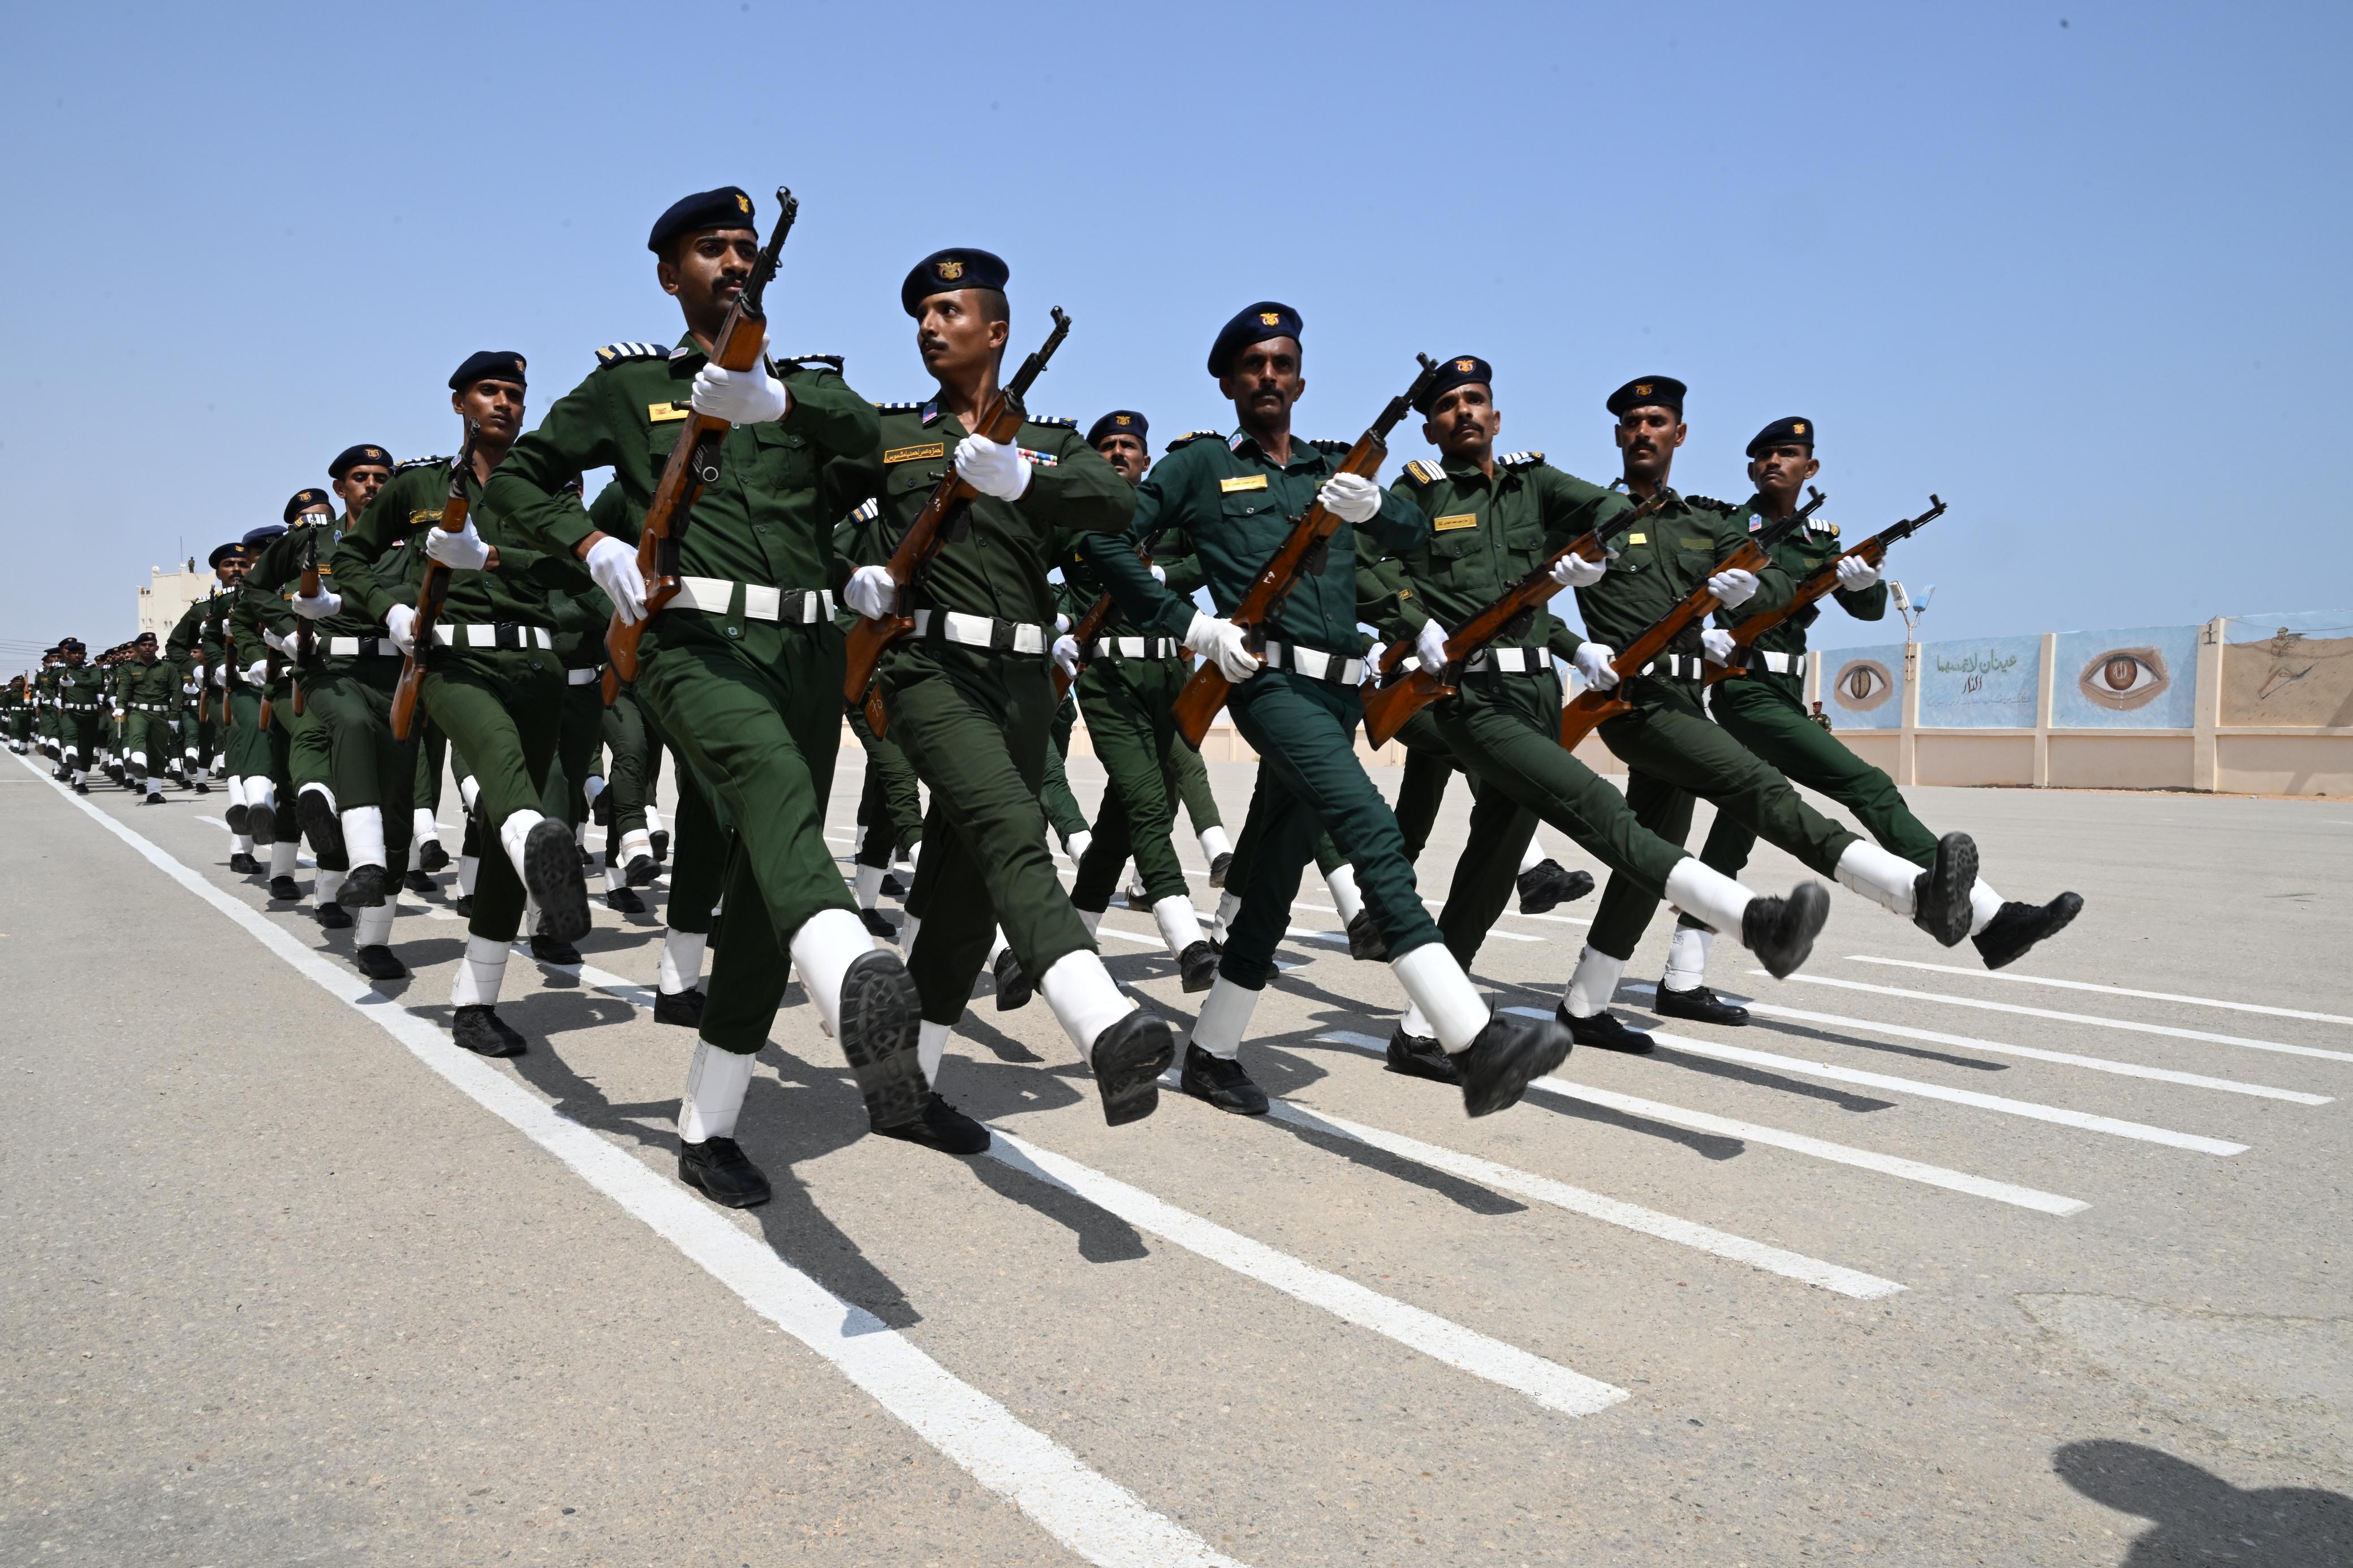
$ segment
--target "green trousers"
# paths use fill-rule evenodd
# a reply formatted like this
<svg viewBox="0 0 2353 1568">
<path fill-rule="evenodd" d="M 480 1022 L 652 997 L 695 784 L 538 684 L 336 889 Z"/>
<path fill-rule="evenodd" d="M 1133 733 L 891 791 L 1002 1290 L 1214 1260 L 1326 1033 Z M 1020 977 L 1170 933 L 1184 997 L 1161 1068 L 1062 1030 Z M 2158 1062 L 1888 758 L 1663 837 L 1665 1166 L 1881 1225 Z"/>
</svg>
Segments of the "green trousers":
<svg viewBox="0 0 2353 1568">
<path fill-rule="evenodd" d="M 865 753 L 866 765 L 856 821 L 865 831 L 855 858 L 858 865 L 884 869 L 891 864 L 893 852 L 902 850 L 911 856 L 923 837 L 923 815 L 919 781 L 902 749 L 889 736 L 876 737 L 860 715 L 852 714 L 849 725 Z"/>
<path fill-rule="evenodd" d="M 784 628 L 772 658 L 757 658 L 741 643 L 722 636 L 720 622 L 690 611 L 659 616 L 647 635 L 637 692 L 645 712 L 681 752 L 679 853 L 669 912 L 670 925 L 691 931 L 698 900 L 708 930 L 709 895 L 681 886 L 691 853 L 723 863 L 727 912 L 715 943 L 701 1038 L 738 1055 L 755 1053 L 767 1039 L 786 984 L 789 938 L 822 909 L 855 910 L 822 831 L 839 745 L 845 662 L 841 635 L 830 622 Z M 687 774 L 708 794 L 708 806 L 732 833 L 732 847 L 722 858 L 689 843 Z"/>
<path fill-rule="evenodd" d="M 311 677 L 306 687 L 306 721 L 314 721 L 326 737 L 331 771 L 328 781 L 339 812 L 372 806 L 381 811 L 387 868 L 396 873 L 406 865 L 412 838 L 417 744 L 414 726 L 410 742 L 397 742 L 391 728 L 391 703 L 402 668 L 401 660 L 383 657 L 329 661 Z"/>
<path fill-rule="evenodd" d="M 1173 843 L 1176 801 L 1167 785 L 1173 753 L 1193 751 L 1176 734 L 1173 709 L 1190 671 L 1176 658 L 1127 660 L 1102 657 L 1086 665 L 1076 680 L 1094 752 L 1108 776 L 1090 844 L 1078 867 L 1070 899 L 1078 910 L 1098 912 L 1104 910 L 1131 854 L 1150 902 L 1190 892 Z"/>
<path fill-rule="evenodd" d="M 1822 875 L 1833 876 L 1840 855 L 1860 837 L 1809 806 L 1786 777 L 1709 718 L 1702 709 L 1697 687 L 1686 682 L 1639 678 L 1627 683 L 1635 710 L 1604 722 L 1599 731 L 1606 745 L 1630 768 L 1625 801 L 1642 826 L 1678 847 L 1688 837 L 1694 798 L 1706 798 L 1725 815 Z M 1615 872 L 1605 889 L 1588 939 L 1596 951 L 1621 961 L 1630 958 L 1662 895 L 1659 888 Z"/>
<path fill-rule="evenodd" d="M 1398 731 L 1396 739 L 1407 749 L 1395 812 L 1409 859 L 1417 862 L 1433 827 L 1450 781 L 1460 765 L 1447 744 L 1432 705 L 1417 713 Z"/>
<path fill-rule="evenodd" d="M 587 805 L 584 787 L 603 742 L 604 707 L 600 685 L 595 682 L 570 684 L 568 679 L 574 672 L 565 668 L 566 683 L 560 700 L 557 782 L 553 787 L 556 807 L 549 813 L 576 828 L 587 819 Z"/>
<path fill-rule="evenodd" d="M 471 767 L 479 786 L 478 805 L 482 826 L 470 935 L 511 943 L 519 930 L 528 893 L 498 837 L 499 828 L 517 811 L 541 811 L 556 758 L 562 671 L 552 654 L 533 649 L 436 649 L 421 686 L 421 703 Z"/>
<path fill-rule="evenodd" d="M 1070 736 L 1079 716 L 1075 700 L 1066 696 L 1051 716 L 1050 728 L 1051 743 L 1045 763 L 1039 792 L 1041 804 L 1056 836 L 1066 844 L 1077 834 L 1090 830 L 1088 821 L 1068 782 L 1064 765 Z"/>
<path fill-rule="evenodd" d="M 1355 753 L 1353 738 L 1363 719 L 1358 690 L 1271 669 L 1235 687 L 1228 705 L 1237 729 L 1259 753 L 1261 767 L 1244 833 L 1258 829 L 1239 911 L 1230 923 L 1219 974 L 1245 989 L 1261 990 L 1274 973 L 1274 952 L 1286 929 L 1303 868 L 1327 834 L 1337 859 L 1351 864 L 1366 909 L 1394 959 L 1441 938 L 1421 902 L 1394 816 Z M 1237 886 L 1229 867 L 1227 887 Z"/>
<path fill-rule="evenodd" d="M 139 764 L 151 774 L 161 776 L 168 763 L 176 753 L 169 713 L 127 707 L 125 721 L 124 752 L 126 760 L 143 759 Z"/>
<path fill-rule="evenodd" d="M 601 710 L 600 735 L 609 758 L 606 782 L 610 824 L 607 846 L 608 861 L 625 835 L 646 829 L 654 760 L 658 753 L 633 685 L 619 689 L 613 703 Z"/>
<path fill-rule="evenodd" d="M 424 711 L 420 710 L 412 721 L 411 739 L 415 746 L 415 773 L 412 784 L 412 799 L 415 805 L 426 806 L 438 816 L 448 746 L 447 736 Z"/>
<path fill-rule="evenodd" d="M 672 838 L 667 879 L 668 897 L 663 917 L 669 927 L 688 933 L 712 933 L 727 875 L 733 832 L 723 822 L 709 795 L 651 710 L 641 701 L 637 708 L 647 736 L 645 800 L 652 802 L 665 751 L 675 754 Z M 825 789 L 831 789 L 828 772 Z"/>
<path fill-rule="evenodd" d="M 1222 820 L 1203 760 L 1196 748 L 1179 743 L 1167 753 L 1169 790 L 1179 798 L 1190 826 L 1197 837 L 1211 827 L 1222 826 Z M 1179 660 L 1179 667 L 1189 677 L 1190 666 Z"/>
<path fill-rule="evenodd" d="M 1251 802 L 1246 812 L 1242 831 L 1234 838 L 1233 861 L 1229 864 L 1224 886 L 1227 891 L 1238 897 L 1248 885 L 1267 817 L 1259 802 L 1281 787 L 1271 784 L 1263 759 L 1254 778 Z M 1320 874 L 1327 878 L 1345 862 L 1327 831 L 1317 836 L 1312 853 Z"/>
<path fill-rule="evenodd" d="M 927 1022 L 952 1024 L 961 1017 L 998 926 L 1027 975 L 1039 980 L 1066 953 L 1095 948 L 1059 879 L 1047 842 L 1047 820 L 1041 796 L 1058 705 L 1047 659 L 940 645 L 902 643 L 886 655 L 881 679 L 889 730 L 932 795 L 923 848 L 907 907 L 924 920 L 908 961 Z"/>
</svg>

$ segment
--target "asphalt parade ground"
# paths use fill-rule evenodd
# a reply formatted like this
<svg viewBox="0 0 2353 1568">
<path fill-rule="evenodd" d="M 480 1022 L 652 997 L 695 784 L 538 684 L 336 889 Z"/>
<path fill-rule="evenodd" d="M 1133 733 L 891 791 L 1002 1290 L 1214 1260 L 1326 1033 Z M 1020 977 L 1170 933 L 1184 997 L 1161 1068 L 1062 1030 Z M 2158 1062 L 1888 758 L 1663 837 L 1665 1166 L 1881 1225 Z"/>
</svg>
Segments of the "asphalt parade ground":
<svg viewBox="0 0 2353 1568">
<path fill-rule="evenodd" d="M 2353 1318 L 2347 1258 L 2353 1092 L 2353 804 L 1979 789 L 1910 791 L 1924 821 L 1978 836 L 1988 880 L 2013 900 L 2085 895 L 2073 929 L 1998 975 L 1842 890 L 1810 968 L 1777 984 L 1720 943 L 1710 978 L 1757 1009 L 1747 1028 L 1667 1026 L 1647 1059 L 1581 1050 L 1510 1112 L 1472 1123 L 1453 1091 L 1384 1072 L 1378 1053 L 1405 999 L 1387 967 L 1354 963 L 1313 868 L 1242 1060 L 1277 1099 L 1273 1115 L 1240 1120 L 1171 1092 L 1146 1123 L 1106 1130 L 1086 1073 L 1042 1002 L 1000 1014 L 986 979 L 950 1048 L 941 1089 L 998 1134 L 969 1161 L 866 1135 L 858 1095 L 797 987 L 759 1063 L 739 1134 L 777 1189 L 765 1209 L 724 1212 L 676 1182 L 674 1119 L 691 1036 L 649 1016 L 661 916 L 597 915 L 577 971 L 512 961 L 500 1011 L 533 1040 L 522 1058 L 486 1062 L 448 1043 L 453 888 L 403 899 L 393 941 L 416 977 L 375 989 L 350 966 L 350 940 L 227 870 L 223 793 L 145 808 L 109 785 L 78 800 L 22 758 L 0 770 L 0 1073 L 9 1126 L 0 1192 L 0 1563 L 1119 1564 L 2330 1564 L 2353 1558 Z M 1475 968 L 1497 1005 L 1550 1010 L 1575 959 L 1592 900 L 1500 923 Z M 1102 943 L 1115 976 L 1181 1026 L 1194 1012 L 1146 915 L 1113 905 Z M 1442 899 L 1469 802 L 1461 782 L 1422 862 L 1424 895 Z M 1668 939 L 1665 915 L 1647 933 L 1618 1005 L 1640 1026 Z M 862 758 L 845 747 L 829 826 L 848 856 Z M 1212 780 L 1238 831 L 1250 770 L 1219 763 Z M 1780 891 L 1802 873 L 1761 848 L 1747 879 Z M 1081 800 L 1099 797 L 1100 769 L 1072 761 Z M 1204 913 L 1216 901 L 1179 821 Z"/>
</svg>

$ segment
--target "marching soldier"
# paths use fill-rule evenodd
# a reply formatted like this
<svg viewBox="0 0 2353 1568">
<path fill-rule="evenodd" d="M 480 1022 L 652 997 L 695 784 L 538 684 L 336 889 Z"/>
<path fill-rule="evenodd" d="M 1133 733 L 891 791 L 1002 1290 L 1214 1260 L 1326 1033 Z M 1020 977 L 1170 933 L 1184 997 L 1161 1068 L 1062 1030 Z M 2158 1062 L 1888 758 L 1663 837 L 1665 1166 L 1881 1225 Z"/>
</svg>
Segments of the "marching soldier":
<svg viewBox="0 0 2353 1568">
<path fill-rule="evenodd" d="M 10 679 L 4 693 L 0 693 L 0 721 L 4 721 L 9 752 L 16 754 L 26 754 L 30 747 L 30 719 L 32 711 L 27 678 L 21 674 Z"/>
<path fill-rule="evenodd" d="M 77 795 L 89 795 L 88 773 L 97 762 L 101 735 L 110 711 L 101 673 L 89 662 L 86 646 L 79 639 L 69 637 L 59 642 L 60 661 L 52 679 L 60 742 L 60 769 Z"/>
<path fill-rule="evenodd" d="M 128 719 L 124 752 L 132 787 L 142 795 L 141 805 L 163 804 L 163 763 L 174 756 L 169 720 L 177 701 L 181 678 L 175 666 L 160 659 L 156 634 L 146 630 L 134 640 L 132 656 L 117 668 L 116 701 Z"/>
<path fill-rule="evenodd" d="M 331 547 L 333 513 L 323 492 L 309 487 L 290 499 L 281 512 L 287 529 L 267 542 L 248 566 L 237 600 L 240 624 L 248 625 L 283 662 L 284 688 L 273 694 L 271 727 L 285 729 L 291 817 L 312 848 L 316 870 L 311 890 L 317 920 L 326 930 L 350 929 L 355 921 L 341 900 L 351 865 L 339 823 L 332 782 L 334 737 L 309 687 L 322 683 L 320 665 L 332 651 L 314 641 L 311 664 L 305 668 L 300 657 L 298 584 L 306 552 L 314 548 L 323 556 Z M 371 907 L 362 901 L 381 880 L 354 888 L 353 908 Z M 290 698 L 298 682 L 305 688 L 301 713 Z M 332 598 L 324 561 L 321 563 L 322 599 Z M 359 452 L 383 457 L 378 447 L 352 447 L 339 462 Z"/>
<path fill-rule="evenodd" d="M 1687 837 L 1694 797 L 1700 796 L 1812 868 L 1872 899 L 1949 947 L 1968 934 L 1978 856 L 1969 836 L 1955 833 L 1938 840 L 1926 870 L 1855 835 L 1811 808 L 1777 770 L 1707 719 L 1701 703 L 1704 656 L 1718 646 L 1695 627 L 1682 645 L 1626 681 L 1624 694 L 1636 710 L 1599 725 L 1601 739 L 1630 769 L 1625 799 L 1642 826 L 1678 847 Z M 1616 647 L 1634 639 L 1702 582 L 1726 609 L 1758 614 L 1788 604 L 1793 584 L 1786 566 L 1770 562 L 1758 573 L 1716 570 L 1748 537 L 1748 527 L 1729 505 L 1681 496 L 1668 486 L 1674 451 L 1686 440 L 1683 383 L 1651 375 L 1625 384 L 1607 399 L 1628 489 L 1646 500 L 1664 489 L 1670 504 L 1620 541 L 1619 556 L 1603 577 L 1577 588 L 1588 634 Z M 1562 1006 L 1580 1041 L 1638 1050 L 1648 1047 L 1607 1010 L 1627 962 L 1659 900 L 1659 892 L 1619 870 L 1606 888 Z"/>
<path fill-rule="evenodd" d="M 246 594 L 241 580 L 237 593 L 227 600 L 227 627 L 235 641 L 230 679 L 247 691 L 250 703 L 233 701 L 230 708 L 237 725 L 252 737 L 247 761 L 261 770 L 245 780 L 248 825 L 258 848 L 268 847 L 268 891 L 272 902 L 299 902 L 303 893 L 293 874 L 298 868 L 301 831 L 295 807 L 294 743 L 290 661 L 284 658 L 285 637 L 263 623 L 262 615 L 279 603 L 269 596 Z M 283 521 L 248 531 L 243 564 L 248 573 L 273 542 L 291 531 Z M 337 906 L 326 918 L 340 924 L 349 921 Z M 314 759 L 305 758 L 306 773 Z"/>
<path fill-rule="evenodd" d="M 215 577 L 214 590 L 185 609 L 165 642 L 166 656 L 186 669 L 196 690 L 183 723 L 194 726 L 185 731 L 194 737 L 195 750 L 189 771 L 196 793 L 210 793 L 204 777 L 208 773 L 227 781 L 227 717 L 215 629 L 224 617 L 237 582 L 227 563 L 241 555 L 242 545 L 232 542 L 215 548 L 206 562 Z M 237 833 L 243 833 L 243 813 L 238 813 Z M 232 790 L 232 808 L 243 803 Z"/>
</svg>

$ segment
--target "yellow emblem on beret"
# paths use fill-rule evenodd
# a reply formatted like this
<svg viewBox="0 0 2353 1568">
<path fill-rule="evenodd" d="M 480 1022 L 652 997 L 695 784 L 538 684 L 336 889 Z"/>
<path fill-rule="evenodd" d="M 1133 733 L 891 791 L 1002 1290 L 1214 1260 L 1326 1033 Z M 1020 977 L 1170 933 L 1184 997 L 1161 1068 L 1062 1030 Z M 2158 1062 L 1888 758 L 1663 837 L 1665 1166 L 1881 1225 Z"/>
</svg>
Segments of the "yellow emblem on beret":
<svg viewBox="0 0 2353 1568">
<path fill-rule="evenodd" d="M 1793 434 L 1800 436 L 1807 434 L 1807 426 L 1804 421 L 1794 421 L 1792 426 Z"/>
<path fill-rule="evenodd" d="M 1281 318 L 1278 312 L 1266 311 L 1259 313 L 1261 324 L 1271 327 L 1280 325 Z"/>
<path fill-rule="evenodd" d="M 376 448 L 372 447 L 366 449 L 368 457 L 372 459 L 381 460 L 384 454 Z"/>
<path fill-rule="evenodd" d="M 961 277 L 964 269 L 964 263 L 956 260 L 944 260 L 937 263 L 936 269 L 939 278 L 944 280 L 953 280 Z"/>
<path fill-rule="evenodd" d="M 1125 426 L 1132 425 L 1133 421 L 1131 416 L 1124 414 L 1114 416 L 1114 422 L 1117 426 Z"/>
<path fill-rule="evenodd" d="M 735 197 L 741 212 L 748 214 L 752 211 L 750 200 L 746 195 L 739 192 Z"/>
<path fill-rule="evenodd" d="M 1454 369 L 1461 374 L 1472 374 L 1475 369 L 1475 362 L 1468 358 L 1457 360 L 1454 363 Z"/>
<path fill-rule="evenodd" d="M 1652 384 L 1638 384 L 1633 390 L 1637 395 L 1650 395 L 1653 390 Z"/>
</svg>

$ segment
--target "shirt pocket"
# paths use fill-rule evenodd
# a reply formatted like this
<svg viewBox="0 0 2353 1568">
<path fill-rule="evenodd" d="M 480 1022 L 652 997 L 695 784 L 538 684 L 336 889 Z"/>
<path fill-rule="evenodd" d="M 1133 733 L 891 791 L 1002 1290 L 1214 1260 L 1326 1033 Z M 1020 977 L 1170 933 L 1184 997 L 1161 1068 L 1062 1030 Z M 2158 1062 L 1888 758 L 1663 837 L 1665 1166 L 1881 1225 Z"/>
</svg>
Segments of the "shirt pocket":
<svg viewBox="0 0 2353 1568">
<path fill-rule="evenodd" d="M 815 483 L 815 456 L 806 438 L 771 421 L 751 426 L 756 475 L 771 491 L 807 489 Z"/>
</svg>

